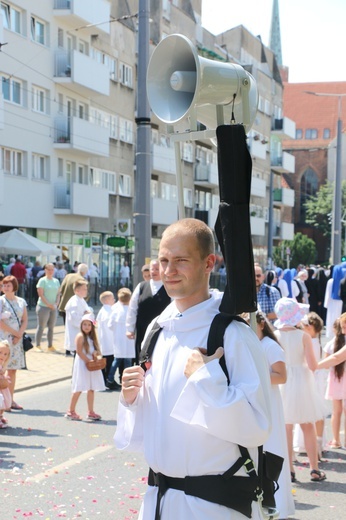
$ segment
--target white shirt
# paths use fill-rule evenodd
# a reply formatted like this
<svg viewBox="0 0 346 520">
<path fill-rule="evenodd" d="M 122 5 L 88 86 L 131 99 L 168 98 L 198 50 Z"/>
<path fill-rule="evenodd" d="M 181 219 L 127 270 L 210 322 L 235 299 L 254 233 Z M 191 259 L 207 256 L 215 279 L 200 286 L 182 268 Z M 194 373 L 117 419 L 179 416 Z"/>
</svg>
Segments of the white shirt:
<svg viewBox="0 0 346 520">
<path fill-rule="evenodd" d="M 76 336 L 80 331 L 80 326 L 81 320 L 85 312 L 92 312 L 92 309 L 88 306 L 86 301 L 79 296 L 75 294 L 68 301 L 65 307 L 66 316 L 65 331 L 65 348 L 72 352 L 76 350 L 75 340 Z"/>
<path fill-rule="evenodd" d="M 118 301 L 117 303 L 112 306 L 112 312 L 109 318 L 108 325 L 109 329 L 113 336 L 114 356 L 117 358 L 135 358 L 135 343 L 134 339 L 130 339 L 126 337 L 126 318 L 128 311 L 128 305 L 125 305 Z"/>
<path fill-rule="evenodd" d="M 138 309 L 138 305 L 140 293 L 140 284 L 138 284 L 132 294 L 131 299 L 129 303 L 129 308 L 127 313 L 126 324 L 126 331 L 129 332 L 134 333 L 136 326 L 137 317 Z M 149 282 L 151 291 L 153 296 L 159 291 L 163 284 L 161 280 L 156 281 L 150 278 Z"/>
<path fill-rule="evenodd" d="M 183 373 L 187 358 L 194 347 L 206 347 L 210 324 L 220 305 L 219 293 L 213 293 L 209 299 L 189 309 L 181 314 L 173 301 L 161 314 L 158 321 L 163 328 L 155 348 L 150 369 L 146 372 L 144 384 L 134 404 L 128 407 L 122 399 L 119 403 L 117 429 L 115 435 L 115 443 L 118 448 L 144 452 L 148 464 L 154 471 L 175 477 L 193 476 L 224 473 L 239 458 L 238 444 L 248 447 L 250 454 L 257 464 L 257 446 L 266 442 L 270 429 L 270 383 L 268 365 L 258 338 L 248 326 L 235 321 L 228 327 L 225 336 L 225 356 L 231 382 L 229 386 L 217 359 L 198 369 L 188 380 Z M 181 491 L 169 489 L 162 500 L 161 520 L 244 520 L 244 516 L 236 511 L 185 494 Z M 155 511 L 157 488 L 148 487 L 138 520 L 153 520 Z M 252 503 L 252 519 L 261 519 L 257 503 Z M 245 475 L 242 467 L 237 474 Z"/>
<path fill-rule="evenodd" d="M 108 326 L 108 322 L 112 312 L 112 306 L 104 304 L 98 313 L 96 318 L 97 324 L 97 329 L 99 342 L 101 351 L 103 356 L 113 355 L 114 351 L 113 336 L 112 332 Z"/>
<path fill-rule="evenodd" d="M 280 278 L 277 284 L 281 292 L 281 297 L 288 297 L 289 293 L 287 282 L 282 278 Z"/>
</svg>

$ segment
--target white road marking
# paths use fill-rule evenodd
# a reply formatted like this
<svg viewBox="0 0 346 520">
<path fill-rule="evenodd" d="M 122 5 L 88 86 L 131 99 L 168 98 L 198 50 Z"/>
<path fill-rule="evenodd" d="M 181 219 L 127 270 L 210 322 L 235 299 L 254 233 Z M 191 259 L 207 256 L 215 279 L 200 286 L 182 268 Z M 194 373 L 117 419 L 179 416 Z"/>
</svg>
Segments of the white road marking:
<svg viewBox="0 0 346 520">
<path fill-rule="evenodd" d="M 60 472 L 91 458 L 106 452 L 115 447 L 112 445 L 103 445 L 91 450 L 60 464 L 49 469 L 34 476 L 26 478 L 26 482 L 34 482 L 38 483 L 47 478 L 60 473 Z"/>
</svg>

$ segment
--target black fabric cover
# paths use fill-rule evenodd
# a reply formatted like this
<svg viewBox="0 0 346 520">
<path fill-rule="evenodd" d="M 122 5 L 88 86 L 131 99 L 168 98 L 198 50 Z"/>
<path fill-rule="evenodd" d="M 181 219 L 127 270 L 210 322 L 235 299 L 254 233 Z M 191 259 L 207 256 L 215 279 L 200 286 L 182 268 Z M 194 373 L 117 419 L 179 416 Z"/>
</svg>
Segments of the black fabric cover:
<svg viewBox="0 0 346 520">
<path fill-rule="evenodd" d="M 245 131 L 243 125 L 222 125 L 217 128 L 216 133 L 218 145 L 218 164 L 220 199 L 219 211 L 215 227 L 215 231 L 224 259 L 227 275 L 227 282 L 220 308 L 220 312 L 234 315 L 246 312 L 255 312 L 257 308 L 257 301 L 254 270 L 254 264 L 251 234 L 249 207 L 251 184 L 252 161 L 247 147 Z"/>
</svg>

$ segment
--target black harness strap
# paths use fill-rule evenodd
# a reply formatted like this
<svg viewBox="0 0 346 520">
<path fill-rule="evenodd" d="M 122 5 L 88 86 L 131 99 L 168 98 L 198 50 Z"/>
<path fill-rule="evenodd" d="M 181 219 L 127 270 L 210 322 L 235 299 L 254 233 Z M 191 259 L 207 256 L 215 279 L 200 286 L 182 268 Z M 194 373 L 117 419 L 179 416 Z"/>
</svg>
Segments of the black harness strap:
<svg viewBox="0 0 346 520">
<path fill-rule="evenodd" d="M 140 353 L 139 358 L 139 364 L 146 372 L 147 368 L 146 363 L 150 361 L 157 341 L 159 335 L 162 329 L 156 320 L 146 339 Z"/>
</svg>

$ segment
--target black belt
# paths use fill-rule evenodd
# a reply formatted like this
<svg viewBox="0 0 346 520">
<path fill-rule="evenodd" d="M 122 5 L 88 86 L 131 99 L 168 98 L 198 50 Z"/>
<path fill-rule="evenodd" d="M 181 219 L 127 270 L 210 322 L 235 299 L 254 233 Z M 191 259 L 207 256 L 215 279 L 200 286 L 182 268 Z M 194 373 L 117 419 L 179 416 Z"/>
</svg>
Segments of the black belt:
<svg viewBox="0 0 346 520">
<path fill-rule="evenodd" d="M 237 511 L 249 518 L 252 516 L 252 502 L 257 501 L 260 493 L 259 479 L 255 471 L 250 469 L 247 476 L 242 477 L 238 476 L 230 475 L 230 469 L 222 475 L 202 475 L 202 476 L 178 478 L 167 476 L 161 473 L 156 473 L 151 469 L 149 469 L 148 485 L 158 487 L 157 499 L 155 515 L 155 520 L 160 520 L 160 509 L 161 499 L 169 488 L 176 489 L 182 491 L 187 495 L 198 497 L 204 500 L 222 505 Z"/>
</svg>

